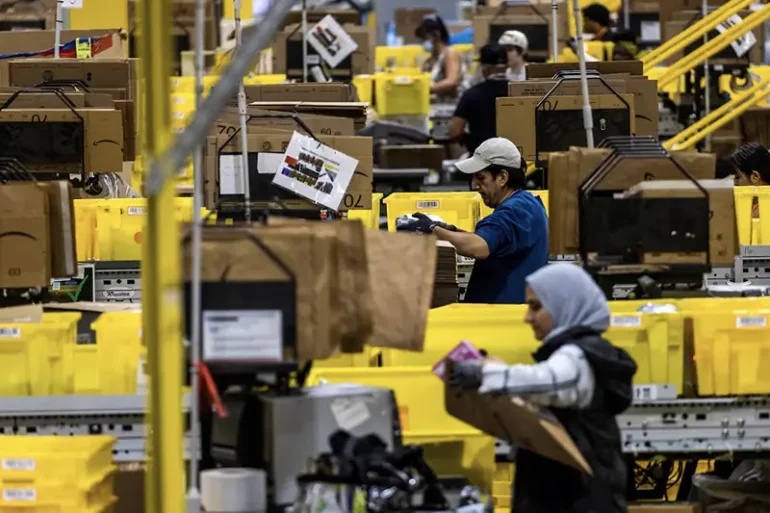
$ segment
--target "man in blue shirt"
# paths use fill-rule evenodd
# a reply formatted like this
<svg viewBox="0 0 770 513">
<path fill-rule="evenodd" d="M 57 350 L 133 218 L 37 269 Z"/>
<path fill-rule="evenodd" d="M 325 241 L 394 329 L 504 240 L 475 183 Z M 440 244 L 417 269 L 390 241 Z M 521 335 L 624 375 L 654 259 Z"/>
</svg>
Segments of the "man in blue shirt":
<svg viewBox="0 0 770 513">
<path fill-rule="evenodd" d="M 548 221 L 545 208 L 540 199 L 525 190 L 525 174 L 526 164 L 516 146 L 506 138 L 492 138 L 481 144 L 470 158 L 455 165 L 459 171 L 472 175 L 472 188 L 479 192 L 485 204 L 495 209 L 493 213 L 479 222 L 474 233 L 460 231 L 445 225 L 437 224 L 432 231 L 439 239 L 452 243 L 460 255 L 476 259 L 474 268 L 465 298 L 466 303 L 505 304 L 525 304 L 525 278 L 546 264 L 548 260 Z"/>
</svg>

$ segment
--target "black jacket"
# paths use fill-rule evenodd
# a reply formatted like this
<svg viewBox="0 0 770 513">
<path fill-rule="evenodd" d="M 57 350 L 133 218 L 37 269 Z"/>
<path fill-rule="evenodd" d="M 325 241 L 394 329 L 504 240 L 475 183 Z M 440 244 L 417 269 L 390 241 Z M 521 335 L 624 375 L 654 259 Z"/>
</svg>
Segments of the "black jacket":
<svg viewBox="0 0 770 513">
<path fill-rule="evenodd" d="M 543 344 L 533 356 L 537 362 L 545 361 L 557 350 L 566 345 L 576 345 L 582 349 L 595 374 L 596 386 L 592 402 L 586 410 L 549 408 L 563 425 L 592 469 L 593 477 L 573 468 L 522 449 L 518 450 L 513 496 L 513 513 L 626 513 L 626 468 L 622 454 L 620 431 L 615 417 L 631 405 L 633 394 L 632 379 L 636 371 L 636 364 L 626 352 L 613 346 L 594 331 L 580 328 L 565 333 Z"/>
</svg>

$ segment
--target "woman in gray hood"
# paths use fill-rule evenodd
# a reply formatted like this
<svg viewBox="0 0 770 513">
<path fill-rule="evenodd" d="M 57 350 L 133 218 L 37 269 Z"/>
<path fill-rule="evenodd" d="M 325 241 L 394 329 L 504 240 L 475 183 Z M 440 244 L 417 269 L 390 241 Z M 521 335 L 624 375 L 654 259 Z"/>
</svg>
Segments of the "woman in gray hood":
<svg viewBox="0 0 770 513">
<path fill-rule="evenodd" d="M 626 352 L 611 345 L 602 335 L 610 325 L 610 312 L 605 296 L 589 275 L 581 267 L 571 264 L 551 264 L 528 276 L 526 294 L 528 309 L 525 320 L 532 328 L 537 339 L 543 343 L 534 354 L 535 365 L 508 365 L 493 361 L 470 361 L 455 365 L 449 379 L 451 385 L 480 392 L 520 396 L 551 411 L 566 429 L 592 469 L 593 475 L 583 473 L 573 468 L 522 449 L 518 451 L 512 509 L 514 513 L 626 513 L 626 468 L 622 454 L 620 434 L 616 419 L 632 402 L 632 379 L 636 371 L 636 364 Z"/>
</svg>

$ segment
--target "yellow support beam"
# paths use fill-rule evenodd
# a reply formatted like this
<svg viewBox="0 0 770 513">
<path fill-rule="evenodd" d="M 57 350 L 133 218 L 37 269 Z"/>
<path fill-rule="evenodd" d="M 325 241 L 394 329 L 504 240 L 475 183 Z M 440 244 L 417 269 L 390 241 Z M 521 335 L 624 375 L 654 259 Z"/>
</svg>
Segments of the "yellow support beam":
<svg viewBox="0 0 770 513">
<path fill-rule="evenodd" d="M 143 336 L 148 352 L 149 384 L 149 412 L 150 426 L 148 450 L 150 455 L 145 500 L 147 513 L 183 513 L 184 503 L 183 429 L 182 406 L 182 372 L 183 360 L 182 343 L 180 234 L 174 208 L 175 180 L 167 180 L 159 192 L 148 199 L 148 215 L 144 238 L 142 261 L 142 284 Z M 140 79 L 143 83 L 144 133 L 144 159 L 149 163 L 163 154 L 169 147 L 173 139 L 170 127 L 170 82 L 172 45 L 169 28 L 171 24 L 171 0 L 142 0 L 139 4 L 141 15 L 141 37 L 137 38 L 140 52 Z"/>
<path fill-rule="evenodd" d="M 70 20 L 70 29 L 75 30 L 94 30 L 110 28 L 111 29 L 118 28 L 128 32 L 128 4 L 127 0 L 84 0 L 82 8 L 69 10 Z"/>
<path fill-rule="evenodd" d="M 248 20 L 254 18 L 253 11 L 253 5 L 251 0 L 247 0 L 242 3 L 240 16 L 242 20 Z M 235 17 L 234 4 L 233 0 L 223 0 L 223 17 L 230 20 L 234 20 Z"/>
</svg>

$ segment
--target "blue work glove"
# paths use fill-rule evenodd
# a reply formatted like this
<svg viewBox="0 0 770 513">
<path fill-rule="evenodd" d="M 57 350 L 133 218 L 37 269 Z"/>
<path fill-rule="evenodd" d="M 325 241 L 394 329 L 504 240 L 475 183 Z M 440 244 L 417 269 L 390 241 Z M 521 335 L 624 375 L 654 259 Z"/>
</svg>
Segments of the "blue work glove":
<svg viewBox="0 0 770 513">
<path fill-rule="evenodd" d="M 451 386 L 467 390 L 476 390 L 481 386 L 483 379 L 483 361 L 479 360 L 468 360 L 461 362 L 454 362 L 449 376 L 448 381 Z"/>
</svg>

